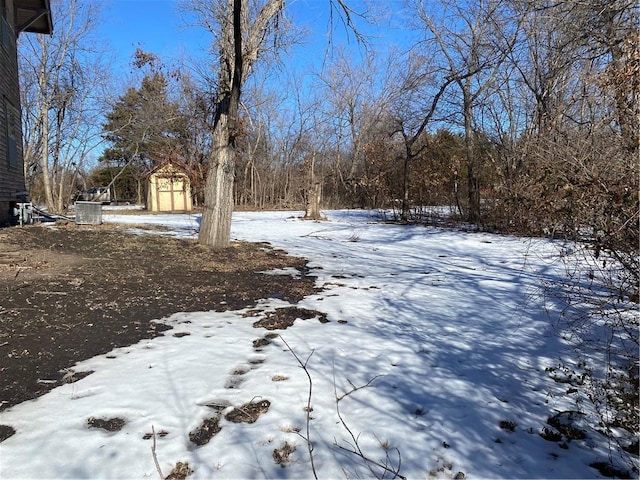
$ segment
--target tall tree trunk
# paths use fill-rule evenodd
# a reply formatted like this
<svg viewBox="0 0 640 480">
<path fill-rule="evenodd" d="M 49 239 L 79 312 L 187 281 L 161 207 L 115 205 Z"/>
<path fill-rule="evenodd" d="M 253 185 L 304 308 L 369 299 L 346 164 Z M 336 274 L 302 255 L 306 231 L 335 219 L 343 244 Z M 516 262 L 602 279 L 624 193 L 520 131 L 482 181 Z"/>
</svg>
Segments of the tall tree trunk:
<svg viewBox="0 0 640 480">
<path fill-rule="evenodd" d="M 320 182 L 316 182 L 311 185 L 308 194 L 309 196 L 304 219 L 320 220 L 323 219 L 320 209 L 321 204 L 322 200 L 322 190 Z"/>
<path fill-rule="evenodd" d="M 464 141 L 465 145 L 465 152 L 468 180 L 468 208 L 467 219 L 471 222 L 477 221 L 480 217 L 480 198 L 479 181 L 477 168 L 477 164 L 474 153 L 474 144 L 472 124 L 472 114 L 470 102 L 465 97 L 464 113 L 465 137 Z"/>
<path fill-rule="evenodd" d="M 229 245 L 232 213 L 234 204 L 233 193 L 235 170 L 235 140 L 241 88 L 243 83 L 243 50 L 242 13 L 243 0 L 229 0 L 233 2 L 231 32 L 227 23 L 223 30 L 223 41 L 228 43 L 221 45 L 219 98 L 213 134 L 212 156 L 205 186 L 205 197 L 203 213 L 199 234 L 199 242 L 217 248 L 224 248 Z M 234 63 L 230 72 L 231 59 Z"/>
<path fill-rule="evenodd" d="M 405 145 L 406 149 L 405 156 L 403 164 L 403 185 L 401 211 L 401 222 L 408 223 L 409 219 L 409 211 L 410 207 L 409 198 L 409 168 L 412 158 L 412 149 L 411 145 L 405 138 Z"/>
<path fill-rule="evenodd" d="M 210 167 L 205 184 L 205 199 L 201 225 L 199 233 L 199 242 L 208 245 L 219 248 L 227 247 L 230 242 L 230 232 L 233 207 L 233 193 L 235 158 L 235 147 L 229 143 L 229 133 L 228 116 L 223 114 L 217 124 L 214 133 L 214 158 L 210 159 L 217 162 Z"/>
<path fill-rule="evenodd" d="M 138 177 L 136 180 L 137 186 L 137 194 L 136 203 L 139 205 L 143 204 L 143 194 L 142 196 L 143 185 L 142 178 Z"/>
<path fill-rule="evenodd" d="M 54 137 L 53 160 L 54 180 L 52 185 L 55 190 L 54 200 L 56 203 L 56 212 L 60 213 L 64 211 L 66 198 L 65 197 L 66 181 L 68 172 L 60 158 L 61 154 L 60 150 L 62 143 L 62 120 L 64 117 L 64 110 L 58 111 L 55 126 Z"/>
<path fill-rule="evenodd" d="M 49 108 L 49 104 L 47 92 L 47 74 L 46 70 L 47 44 L 44 38 L 38 38 L 42 49 L 42 56 L 39 75 L 39 90 L 40 94 L 38 115 L 41 128 L 42 148 L 40 162 L 46 203 L 49 210 L 54 211 L 55 207 L 49 167 L 49 119 L 48 114 Z"/>
<path fill-rule="evenodd" d="M 315 178 L 315 153 L 314 151 L 310 163 L 310 181 L 307 193 L 307 199 L 304 219 L 321 220 L 322 216 L 320 211 L 322 192 L 321 183 Z"/>
<path fill-rule="evenodd" d="M 43 187 L 45 195 L 45 200 L 48 208 L 52 211 L 55 209 L 55 204 L 53 196 L 49 166 L 49 158 L 48 154 L 49 146 L 49 125 L 47 111 L 46 107 L 42 106 L 41 109 L 41 120 L 42 148 L 40 165 L 42 172 Z"/>
<path fill-rule="evenodd" d="M 225 13 L 220 20 L 222 28 L 220 39 L 220 68 L 218 80 L 217 105 L 213 136 L 213 147 L 209 170 L 205 184 L 204 207 L 199 235 L 199 242 L 217 248 L 229 247 L 231 220 L 233 209 L 233 195 L 238 115 L 241 92 L 245 79 L 245 74 L 249 73 L 253 64 L 258 57 L 270 29 L 276 28 L 270 24 L 284 8 L 284 0 L 267 0 L 251 25 L 246 20 L 248 6 L 246 0 L 228 0 Z"/>
<path fill-rule="evenodd" d="M 56 210 L 58 213 L 63 212 L 66 206 L 64 201 L 67 199 L 67 195 L 65 194 L 66 180 L 67 174 L 66 170 L 61 168 L 60 171 L 57 188 L 58 190 L 56 202 Z"/>
</svg>

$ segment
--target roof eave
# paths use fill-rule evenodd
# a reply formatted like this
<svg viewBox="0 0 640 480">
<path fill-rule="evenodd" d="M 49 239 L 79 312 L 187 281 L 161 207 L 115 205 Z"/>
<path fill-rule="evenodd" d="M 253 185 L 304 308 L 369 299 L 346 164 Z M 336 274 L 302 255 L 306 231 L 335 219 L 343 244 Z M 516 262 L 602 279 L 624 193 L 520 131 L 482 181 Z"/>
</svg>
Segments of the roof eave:
<svg viewBox="0 0 640 480">
<path fill-rule="evenodd" d="M 50 3 L 50 0 L 14 0 L 16 21 L 16 34 L 23 32 L 37 33 L 42 34 L 51 34 L 53 31 L 53 27 Z"/>
</svg>

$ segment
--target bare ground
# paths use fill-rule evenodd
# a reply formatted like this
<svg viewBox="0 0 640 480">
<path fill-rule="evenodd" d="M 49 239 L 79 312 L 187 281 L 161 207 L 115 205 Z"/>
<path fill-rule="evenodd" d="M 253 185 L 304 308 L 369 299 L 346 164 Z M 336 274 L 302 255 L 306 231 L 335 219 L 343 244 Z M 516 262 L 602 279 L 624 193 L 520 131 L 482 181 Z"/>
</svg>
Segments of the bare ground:
<svg viewBox="0 0 640 480">
<path fill-rule="evenodd" d="M 157 235 L 133 235 L 115 225 L 85 226 L 59 222 L 54 225 L 38 225 L 0 229 L 0 400 L 0 411 L 18 403 L 38 397 L 59 384 L 78 380 L 65 374 L 76 362 L 159 335 L 170 328 L 159 320 L 177 312 L 239 309 L 253 306 L 259 299 L 275 297 L 294 303 L 315 291 L 313 277 L 308 276 L 305 260 L 290 256 L 265 244 L 235 243 L 227 249 L 216 251 L 190 240 L 175 239 Z M 259 272 L 292 266 L 301 272 L 301 276 L 266 275 Z"/>
</svg>

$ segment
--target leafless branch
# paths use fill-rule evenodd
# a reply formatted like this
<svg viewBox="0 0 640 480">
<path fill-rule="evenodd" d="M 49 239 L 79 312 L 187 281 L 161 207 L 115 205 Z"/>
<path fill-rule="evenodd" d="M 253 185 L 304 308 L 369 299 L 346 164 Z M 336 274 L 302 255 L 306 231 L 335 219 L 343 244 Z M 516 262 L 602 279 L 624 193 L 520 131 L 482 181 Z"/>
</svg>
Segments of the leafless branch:
<svg viewBox="0 0 640 480">
<path fill-rule="evenodd" d="M 368 387 L 378 378 L 382 376 L 383 375 L 377 375 L 372 378 L 365 384 L 360 386 L 355 386 L 348 378 L 347 381 L 352 388 L 352 389 L 346 392 L 339 396 L 338 396 L 336 392 L 336 398 L 338 402 L 347 396 L 357 391 Z M 334 381 L 334 385 L 335 387 L 335 383 Z"/>
<path fill-rule="evenodd" d="M 377 375 L 370 380 L 366 384 L 359 386 L 355 386 L 349 379 L 348 381 L 352 389 L 339 396 L 337 393 L 337 389 L 334 369 L 334 393 L 336 401 L 336 411 L 340 422 L 351 438 L 353 443 L 345 442 L 347 446 L 339 444 L 337 440 L 334 440 L 334 445 L 340 449 L 355 455 L 363 460 L 373 475 L 377 477 L 377 473 L 372 467 L 372 465 L 380 468 L 386 473 L 392 474 L 394 479 L 397 478 L 404 480 L 407 478 L 400 474 L 401 463 L 401 455 L 399 450 L 395 448 L 398 456 L 397 465 L 393 465 L 389 456 L 388 448 L 385 448 L 386 454 L 386 460 L 384 464 L 372 459 L 363 452 L 359 444 L 359 435 L 356 436 L 345 421 L 340 411 L 340 401 L 349 395 L 357 391 L 371 386 L 372 382 L 381 375 Z"/>
<path fill-rule="evenodd" d="M 164 480 L 166 478 L 165 477 L 162 472 L 159 463 L 156 452 L 156 435 L 154 427 L 152 425 L 152 437 L 153 441 L 151 449 L 153 458 L 158 474 L 159 474 L 160 480 Z"/>
<path fill-rule="evenodd" d="M 300 435 L 306 442 L 309 454 L 312 471 L 315 479 L 318 478 L 314 462 L 313 447 L 310 436 L 311 405 L 313 382 L 307 367 L 309 361 L 315 350 L 312 350 L 307 359 L 303 362 L 293 349 L 280 334 L 279 337 L 287 347 L 307 376 L 309 385 L 308 395 L 306 409 L 306 437 L 301 435 Z"/>
</svg>

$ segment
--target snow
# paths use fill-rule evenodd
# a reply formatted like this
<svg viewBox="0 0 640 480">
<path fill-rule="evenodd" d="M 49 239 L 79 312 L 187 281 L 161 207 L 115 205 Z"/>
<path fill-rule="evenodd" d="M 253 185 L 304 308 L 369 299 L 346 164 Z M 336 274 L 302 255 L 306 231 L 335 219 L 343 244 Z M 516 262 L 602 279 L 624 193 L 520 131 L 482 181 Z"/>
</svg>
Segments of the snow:
<svg viewBox="0 0 640 480">
<path fill-rule="evenodd" d="M 164 335 L 78 363 L 73 372 L 95 371 L 83 379 L 59 387 L 40 398 L 2 411 L 0 423 L 12 426 L 17 433 L 0 444 L 0 478 L 158 478 L 151 440 L 144 434 L 167 432 L 166 436 L 156 435 L 155 456 L 165 477 L 178 462 L 187 462 L 193 473 L 189 478 L 313 478 L 307 443 L 307 406 L 311 375 L 311 408 L 308 423 L 317 478 L 394 477 L 349 451 L 356 443 L 366 457 L 388 466 L 408 478 L 454 478 L 460 471 L 468 478 L 601 478 L 589 463 L 607 460 L 611 453 L 606 439 L 593 432 L 585 440 L 569 442 L 567 450 L 539 435 L 551 415 L 577 407 L 565 393 L 568 385 L 554 382 L 544 369 L 557 366 L 559 358 L 569 355 L 571 346 L 556 334 L 554 301 L 544 295 L 546 283 L 561 281 L 566 274 L 558 242 L 442 229 L 377 223 L 375 211 L 327 211 L 329 222 L 300 221 L 301 212 L 234 212 L 232 227 L 233 239 L 265 242 L 307 259 L 321 291 L 304 299 L 296 306 L 325 313 L 329 322 L 299 319 L 259 351 L 251 343 L 271 332 L 251 326 L 259 317 L 246 317 L 247 311 L 180 313 L 163 320 L 175 328 Z M 116 211 L 103 214 L 103 221 L 130 224 L 132 234 L 160 233 L 194 239 L 199 225 L 199 215 L 142 214 L 128 215 Z M 220 420 L 221 431 L 202 447 L 189 442 L 189 433 L 217 412 L 210 404 L 237 406 L 267 399 L 270 409 L 251 424 Z M 87 426 L 89 418 L 124 418 L 126 425 L 115 433 Z M 297 447 L 284 467 L 274 462 L 273 451 L 286 443 Z M 277 299 L 263 299 L 256 308 L 269 312 L 292 305 Z M 167 226 L 167 232 L 142 230 L 144 224 Z M 501 422 L 512 422 L 513 431 L 500 427 Z M 271 274 L 285 275 L 293 272 L 278 270 Z"/>
</svg>

